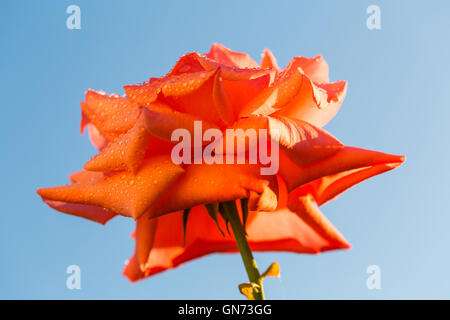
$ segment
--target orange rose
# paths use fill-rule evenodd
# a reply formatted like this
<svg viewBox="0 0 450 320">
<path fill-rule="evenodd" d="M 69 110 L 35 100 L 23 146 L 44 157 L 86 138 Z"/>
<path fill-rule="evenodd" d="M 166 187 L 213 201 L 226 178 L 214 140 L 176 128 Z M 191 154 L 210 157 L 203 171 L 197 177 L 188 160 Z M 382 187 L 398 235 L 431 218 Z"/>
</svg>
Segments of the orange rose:
<svg viewBox="0 0 450 320">
<path fill-rule="evenodd" d="M 404 161 L 404 157 L 345 146 L 321 128 L 336 114 L 345 96 L 347 87 L 345 81 L 329 82 L 327 62 L 320 56 L 313 58 L 295 57 L 284 70 L 280 70 L 271 52 L 265 49 L 260 65 L 245 54 L 232 51 L 219 44 L 213 44 L 208 54 L 189 53 L 183 56 L 166 76 L 152 79 L 142 84 L 125 86 L 126 96 L 108 95 L 90 90 L 81 104 L 82 114 L 81 128 L 88 126 L 91 141 L 101 151 L 84 165 L 84 170 L 71 175 L 72 185 L 39 189 L 38 193 L 49 206 L 63 212 L 83 217 L 103 224 L 116 215 L 131 217 L 137 221 L 135 253 L 123 272 L 130 280 L 135 281 L 179 265 L 187 261 L 213 252 L 236 252 L 238 248 L 232 236 L 226 232 L 227 226 L 221 215 L 214 217 L 214 212 L 208 212 L 204 205 L 234 201 L 244 222 L 246 208 L 241 206 L 239 199 L 247 199 L 249 212 L 246 224 L 247 239 L 251 249 L 258 251 L 288 251 L 300 253 L 316 253 L 334 249 L 349 248 L 349 244 L 320 211 L 318 207 L 354 185 L 370 177 L 395 168 Z M 170 139 L 173 131 L 182 128 L 195 135 L 194 121 L 202 121 L 202 130 L 212 129 L 243 128 L 266 129 L 271 139 L 279 143 L 279 172 L 272 175 L 262 175 L 260 171 L 262 164 L 175 164 L 170 157 L 175 143 Z"/>
</svg>

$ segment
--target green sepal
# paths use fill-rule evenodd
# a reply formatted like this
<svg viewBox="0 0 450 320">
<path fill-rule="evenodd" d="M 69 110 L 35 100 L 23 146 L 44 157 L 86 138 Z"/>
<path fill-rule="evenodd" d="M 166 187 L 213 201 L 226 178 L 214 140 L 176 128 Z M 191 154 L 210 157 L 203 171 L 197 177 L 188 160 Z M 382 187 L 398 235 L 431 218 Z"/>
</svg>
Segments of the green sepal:
<svg viewBox="0 0 450 320">
<path fill-rule="evenodd" d="M 240 199 L 241 206 L 243 218 L 243 226 L 245 232 L 246 230 L 246 224 L 248 217 L 248 198 L 244 198 L 246 199 Z"/>
<path fill-rule="evenodd" d="M 226 211 L 223 206 L 224 205 L 223 203 L 219 203 L 219 214 L 221 215 L 225 222 L 228 235 L 232 236 L 231 235 L 231 233 L 229 229 L 229 225 L 230 223 L 228 215 L 227 216 Z"/>
<path fill-rule="evenodd" d="M 191 208 L 187 209 L 186 208 L 183 212 L 182 218 L 183 222 L 183 244 L 185 247 L 186 243 L 186 230 L 188 218 L 189 214 L 191 210 Z"/>
<path fill-rule="evenodd" d="M 277 262 L 273 262 L 261 276 L 260 279 L 264 279 L 266 277 L 275 277 L 279 278 L 280 276 L 280 268 L 278 263 Z"/>
<path fill-rule="evenodd" d="M 243 283 L 238 286 L 238 288 L 241 294 L 243 294 L 249 300 L 255 300 L 255 295 L 254 297 L 255 292 L 259 292 L 261 287 L 257 284 L 252 282 L 248 283 Z"/>
<path fill-rule="evenodd" d="M 216 225 L 223 237 L 225 237 L 225 235 L 221 228 L 220 227 L 218 219 L 219 205 L 218 203 L 214 203 L 210 204 L 206 204 L 204 205 L 209 215 L 214 221 Z"/>
</svg>

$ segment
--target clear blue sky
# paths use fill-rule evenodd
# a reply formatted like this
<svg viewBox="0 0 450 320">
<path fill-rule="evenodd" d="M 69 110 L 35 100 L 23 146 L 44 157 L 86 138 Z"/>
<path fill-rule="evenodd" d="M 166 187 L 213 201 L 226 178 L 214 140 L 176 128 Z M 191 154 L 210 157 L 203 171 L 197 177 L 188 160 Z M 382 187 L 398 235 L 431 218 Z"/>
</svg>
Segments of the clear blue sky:
<svg viewBox="0 0 450 320">
<path fill-rule="evenodd" d="M 326 128 L 346 144 L 407 156 L 407 162 L 400 168 L 365 182 L 323 207 L 323 211 L 354 246 L 350 251 L 333 252 L 315 256 L 284 253 L 256 254 L 259 265 L 266 266 L 274 260 L 281 265 L 282 279 L 268 279 L 265 283 L 268 298 L 351 298 L 374 299 L 407 298 L 450 298 L 450 258 L 449 165 L 450 107 L 449 103 L 450 71 L 450 2 L 446 1 L 231 1 L 55 1 L 14 1 L 1 1 L 0 16 L 0 84 L 3 121 L 0 127 L 3 147 L 0 159 L 2 167 L 0 230 L 0 298 L 60 298 L 64 299 L 95 298 L 209 298 L 218 299 L 241 298 L 235 286 L 247 279 L 239 255 L 211 255 L 135 284 L 129 283 L 121 274 L 124 262 L 133 253 L 134 243 L 129 236 L 134 228 L 134 222 L 120 217 L 103 226 L 54 211 L 41 202 L 34 190 L 39 187 L 66 184 L 68 174 L 78 170 L 95 152 L 87 137 L 79 135 L 80 103 L 87 87 L 123 94 L 122 85 L 139 82 L 165 74 L 183 53 L 192 51 L 207 52 L 212 42 L 219 42 L 235 50 L 247 52 L 257 60 L 264 47 L 270 47 L 283 67 L 295 55 L 312 56 L 323 53 L 330 66 L 332 80 L 349 80 L 349 91 L 340 112 Z M 81 6 L 82 30 L 67 30 L 66 25 L 66 8 L 72 3 Z M 66 267 L 72 264 L 80 265 L 82 273 L 82 290 L 66 289 Z M 366 267 L 373 264 L 380 265 L 382 290 L 366 289 Z M 381 30 L 367 30 L 366 25 L 366 9 L 372 3 L 381 7 Z"/>
</svg>

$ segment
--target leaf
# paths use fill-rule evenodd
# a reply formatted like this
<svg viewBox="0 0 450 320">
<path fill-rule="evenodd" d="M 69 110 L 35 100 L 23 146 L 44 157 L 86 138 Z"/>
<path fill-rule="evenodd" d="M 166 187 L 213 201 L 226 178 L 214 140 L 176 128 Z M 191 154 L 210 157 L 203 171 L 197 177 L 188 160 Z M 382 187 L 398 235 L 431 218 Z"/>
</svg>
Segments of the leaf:
<svg viewBox="0 0 450 320">
<path fill-rule="evenodd" d="M 273 262 L 261 276 L 261 278 L 268 277 L 275 277 L 279 278 L 280 276 L 280 268 L 278 263 L 277 262 Z"/>
<path fill-rule="evenodd" d="M 254 296 L 253 291 L 258 292 L 260 287 L 258 284 L 254 283 L 243 283 L 238 286 L 240 293 L 247 297 L 248 300 L 255 300 Z"/>
<path fill-rule="evenodd" d="M 213 203 L 211 204 L 206 204 L 204 205 L 208 213 L 213 220 L 214 220 L 217 227 L 221 233 L 224 238 L 226 236 L 220 227 L 218 219 L 219 204 L 217 203 Z"/>
<path fill-rule="evenodd" d="M 182 215 L 183 223 L 183 244 L 185 247 L 186 243 L 186 230 L 188 217 L 191 209 L 190 207 L 189 209 L 185 209 L 183 212 L 183 217 Z"/>
</svg>

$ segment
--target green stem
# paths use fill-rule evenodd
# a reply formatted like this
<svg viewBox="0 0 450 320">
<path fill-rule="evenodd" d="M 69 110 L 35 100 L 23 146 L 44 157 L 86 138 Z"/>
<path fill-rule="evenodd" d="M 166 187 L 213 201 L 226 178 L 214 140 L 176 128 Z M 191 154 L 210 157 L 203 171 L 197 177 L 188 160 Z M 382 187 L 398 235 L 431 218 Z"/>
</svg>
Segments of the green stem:
<svg viewBox="0 0 450 320">
<path fill-rule="evenodd" d="M 223 207 L 226 214 L 228 218 L 239 250 L 246 269 L 247 274 L 250 282 L 254 283 L 258 285 L 260 289 L 256 293 L 254 289 L 253 291 L 255 300 L 264 300 L 264 295 L 261 276 L 249 245 L 246 238 L 245 231 L 241 222 L 239 214 L 236 205 L 235 201 L 229 201 L 223 203 Z"/>
</svg>

